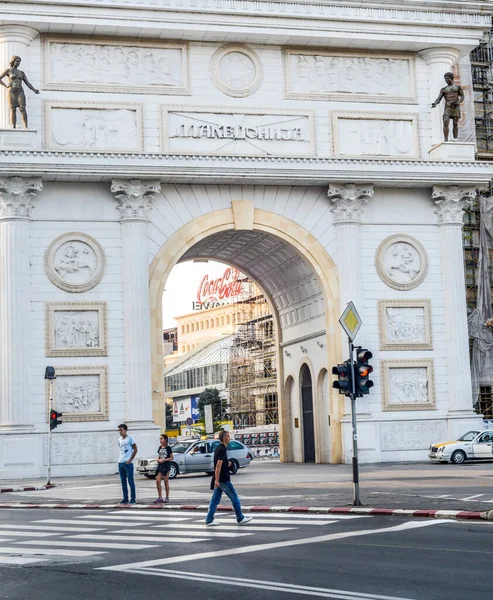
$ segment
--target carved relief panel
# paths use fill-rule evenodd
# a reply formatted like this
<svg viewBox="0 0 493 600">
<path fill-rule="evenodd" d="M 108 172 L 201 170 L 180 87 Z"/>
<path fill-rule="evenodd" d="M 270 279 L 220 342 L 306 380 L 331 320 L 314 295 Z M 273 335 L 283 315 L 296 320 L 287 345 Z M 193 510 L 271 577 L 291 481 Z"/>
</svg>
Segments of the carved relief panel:
<svg viewBox="0 0 493 600">
<path fill-rule="evenodd" d="M 431 327 L 431 300 L 379 300 L 379 316 L 380 350 L 432 350 Z"/>
<path fill-rule="evenodd" d="M 242 97 L 250 95 L 257 90 L 262 81 L 263 74 L 261 62 L 256 53 L 248 47 L 240 45 L 227 45 L 218 49 L 211 60 L 211 76 L 214 82 L 219 89 L 230 96 L 237 97 Z"/>
<path fill-rule="evenodd" d="M 385 411 L 420 410 L 435 410 L 433 360 L 421 360 L 397 360 L 381 361 L 381 369 L 383 381 L 383 406 Z"/>
<path fill-rule="evenodd" d="M 380 425 L 381 431 L 381 447 L 383 451 L 392 451 L 427 450 L 432 443 L 439 439 L 446 439 L 446 425 L 444 421 L 430 420 L 432 421 L 422 421 L 383 423 Z"/>
<path fill-rule="evenodd" d="M 84 292 L 96 286 L 103 276 L 105 267 L 105 258 L 102 248 L 94 238 L 85 234 L 76 232 L 70 232 L 56 238 L 50 245 L 45 253 L 45 271 L 50 280 L 58 287 L 66 291 L 77 293 Z"/>
<path fill-rule="evenodd" d="M 419 149 L 418 127 L 416 115 L 406 114 L 349 113 L 332 113 L 333 139 L 333 149 L 334 155 L 344 157 L 377 156 L 403 158 L 418 158 L 420 154 Z"/>
<path fill-rule="evenodd" d="M 85 151 L 132 152 L 143 151 L 142 109 L 140 105 L 124 104 L 53 102 L 44 102 L 44 136 L 45 146 L 51 149 L 76 150 Z"/>
<path fill-rule="evenodd" d="M 102 432 L 98 433 L 94 432 L 74 433 L 66 434 L 58 433 L 52 437 L 51 465 L 60 465 L 103 464 L 111 463 L 115 463 L 118 457 L 118 451 L 115 445 L 114 434 Z M 44 463 L 46 466 L 48 459 L 48 439 L 45 435 L 44 452 Z M 61 418 L 65 420 L 65 415 Z"/>
<path fill-rule="evenodd" d="M 47 303 L 46 308 L 46 356 L 107 356 L 106 337 L 106 304 L 102 302 L 72 303 L 68 302 L 59 302 L 57 303 Z"/>
<path fill-rule="evenodd" d="M 107 366 L 90 367 L 82 366 L 78 367 L 56 367 L 56 378 L 53 388 L 53 399 L 55 410 L 63 412 L 63 422 L 82 421 L 97 421 L 108 420 L 107 379 Z M 49 389 L 47 384 L 47 396 L 49 396 Z"/>
<path fill-rule="evenodd" d="M 189 94 L 188 69 L 188 46 L 184 43 L 174 43 L 122 41 L 100 39 L 47 37 L 44 41 L 44 88 L 50 90 L 82 90 L 100 92 L 167 94 Z"/>
<path fill-rule="evenodd" d="M 423 281 L 426 276 L 428 268 L 428 262 L 427 255 L 423 246 L 414 238 L 410 236 L 402 234 L 387 237 L 380 245 L 377 250 L 375 259 L 377 272 L 386 285 L 398 290 L 405 291 L 415 288 Z"/>
<path fill-rule="evenodd" d="M 260 156 L 299 156 L 314 155 L 314 137 L 312 113 L 299 111 L 276 111 L 261 109 L 249 109 L 238 111 L 220 107 L 163 107 L 163 152 L 194 154 L 249 155 Z"/>
<path fill-rule="evenodd" d="M 362 102 L 399 103 L 416 103 L 414 57 L 410 54 L 380 54 L 364 55 L 354 52 L 296 49 L 284 50 L 285 66 L 286 94 L 288 98 L 353 101 Z"/>
</svg>

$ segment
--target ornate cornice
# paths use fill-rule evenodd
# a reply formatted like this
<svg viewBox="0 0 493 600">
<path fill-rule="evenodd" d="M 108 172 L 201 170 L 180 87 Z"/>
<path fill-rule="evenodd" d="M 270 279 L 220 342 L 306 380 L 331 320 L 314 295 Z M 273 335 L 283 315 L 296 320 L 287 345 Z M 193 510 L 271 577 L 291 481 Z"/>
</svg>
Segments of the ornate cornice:
<svg viewBox="0 0 493 600">
<path fill-rule="evenodd" d="M 351 183 L 345 184 L 330 184 L 327 193 L 328 197 L 333 203 L 330 210 L 334 213 L 334 224 L 347 223 L 355 223 L 360 224 L 363 211 L 363 205 L 374 195 L 373 184 L 363 186 Z"/>
<path fill-rule="evenodd" d="M 121 221 L 136 220 L 147 220 L 149 212 L 152 208 L 151 204 L 154 194 L 161 192 L 161 185 L 160 181 L 143 181 L 139 179 L 130 179 L 128 180 L 113 180 L 111 186 L 111 192 L 114 193 L 116 198 L 120 204 L 116 208 L 121 212 Z"/>
<path fill-rule="evenodd" d="M 9 178 L 0 178 L 0 219 L 10 218 L 25 219 L 29 219 L 31 215 L 31 211 L 34 206 L 30 203 L 33 197 L 42 190 L 43 186 L 41 178 L 36 178 L 11 177 Z"/>
<path fill-rule="evenodd" d="M 477 187 L 463 186 L 457 186 L 433 186 L 431 197 L 437 207 L 434 212 L 437 216 L 439 225 L 447 225 L 451 224 L 458 225 L 463 225 L 463 211 L 470 205 L 477 195 Z"/>
</svg>

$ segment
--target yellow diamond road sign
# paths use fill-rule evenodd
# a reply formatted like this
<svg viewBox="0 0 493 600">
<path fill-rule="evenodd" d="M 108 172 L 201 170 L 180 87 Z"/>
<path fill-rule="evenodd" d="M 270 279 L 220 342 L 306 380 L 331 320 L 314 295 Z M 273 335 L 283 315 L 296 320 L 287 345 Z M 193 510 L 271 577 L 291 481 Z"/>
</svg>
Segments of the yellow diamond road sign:
<svg viewBox="0 0 493 600">
<path fill-rule="evenodd" d="M 350 340 L 353 341 L 355 338 L 361 326 L 362 321 L 359 315 L 353 302 L 350 302 L 342 314 L 339 320 L 342 327 Z"/>
</svg>

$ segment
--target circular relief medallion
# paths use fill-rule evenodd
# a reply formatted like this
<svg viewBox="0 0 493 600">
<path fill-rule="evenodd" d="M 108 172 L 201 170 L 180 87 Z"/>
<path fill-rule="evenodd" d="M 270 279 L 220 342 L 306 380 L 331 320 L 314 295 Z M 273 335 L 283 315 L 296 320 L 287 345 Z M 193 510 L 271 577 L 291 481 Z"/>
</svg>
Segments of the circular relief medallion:
<svg viewBox="0 0 493 600">
<path fill-rule="evenodd" d="M 256 53 L 246 47 L 234 45 L 229 45 L 221 48 L 213 55 L 211 62 L 211 75 L 214 82 L 219 89 L 230 96 L 241 97 L 249 95 L 256 91 L 260 85 L 262 80 L 262 68 L 261 63 Z"/>
<path fill-rule="evenodd" d="M 45 268 L 48 278 L 58 287 L 66 291 L 76 293 L 84 292 L 96 286 L 103 276 L 105 265 L 105 258 L 102 248 L 95 239 L 83 233 L 72 232 L 64 234 L 53 241 L 45 252 Z"/>
<path fill-rule="evenodd" d="M 426 276 L 428 268 L 428 262 L 426 253 L 424 247 L 415 238 L 402 234 L 389 236 L 381 243 L 377 250 L 375 259 L 377 272 L 386 285 L 395 289 L 404 291 L 412 289 L 416 287 L 423 281 Z"/>
</svg>

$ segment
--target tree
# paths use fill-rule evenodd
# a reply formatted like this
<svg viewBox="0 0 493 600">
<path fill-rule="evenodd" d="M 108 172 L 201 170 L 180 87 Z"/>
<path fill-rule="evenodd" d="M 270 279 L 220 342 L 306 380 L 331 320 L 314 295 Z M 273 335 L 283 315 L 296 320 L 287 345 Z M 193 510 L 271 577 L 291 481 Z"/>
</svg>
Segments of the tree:
<svg viewBox="0 0 493 600">
<path fill-rule="evenodd" d="M 212 414 L 214 425 L 214 431 L 218 431 L 222 427 L 219 423 L 227 418 L 227 405 L 226 400 L 222 398 L 218 389 L 214 388 L 207 388 L 199 395 L 197 404 L 200 415 L 200 422 L 205 424 L 205 406 L 210 404 L 212 407 Z"/>
</svg>

